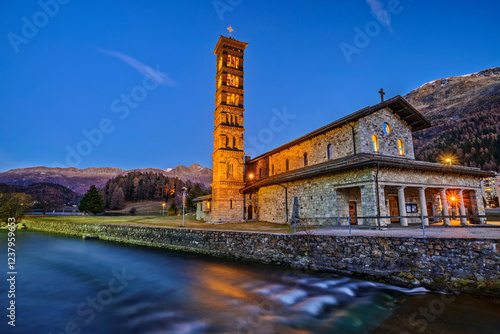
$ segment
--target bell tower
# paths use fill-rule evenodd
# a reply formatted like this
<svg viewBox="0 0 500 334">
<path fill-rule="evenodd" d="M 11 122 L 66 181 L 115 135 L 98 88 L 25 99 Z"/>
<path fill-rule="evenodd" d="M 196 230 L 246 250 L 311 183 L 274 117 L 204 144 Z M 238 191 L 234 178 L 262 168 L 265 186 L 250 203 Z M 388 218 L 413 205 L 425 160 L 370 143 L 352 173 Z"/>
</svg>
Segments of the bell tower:
<svg viewBox="0 0 500 334">
<path fill-rule="evenodd" d="M 243 87 L 244 77 L 243 65 L 244 61 L 244 51 L 248 44 L 229 37 L 221 36 L 213 53 L 217 55 L 217 66 L 214 123 L 214 131 L 213 174 L 212 193 L 211 222 L 231 222 L 244 220 L 244 207 L 243 196 L 239 191 L 244 185 L 244 149 L 243 145 L 244 137 L 244 91 Z"/>
</svg>

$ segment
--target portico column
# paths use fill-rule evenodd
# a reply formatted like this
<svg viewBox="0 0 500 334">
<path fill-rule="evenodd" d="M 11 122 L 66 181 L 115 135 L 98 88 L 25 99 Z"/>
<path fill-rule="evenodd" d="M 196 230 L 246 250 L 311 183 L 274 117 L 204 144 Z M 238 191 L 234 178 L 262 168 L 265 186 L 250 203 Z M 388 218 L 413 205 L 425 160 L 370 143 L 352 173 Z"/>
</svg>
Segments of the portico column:
<svg viewBox="0 0 500 334">
<path fill-rule="evenodd" d="M 443 215 L 445 216 L 449 216 L 448 206 L 448 202 L 446 194 L 446 189 L 444 188 L 443 187 L 440 191 L 441 200 Z M 451 218 L 443 218 L 444 225 L 447 226 L 451 226 L 450 219 Z"/>
<path fill-rule="evenodd" d="M 458 193 L 459 203 L 460 216 L 464 216 L 466 215 L 464 202 L 463 195 L 463 189 L 460 189 Z M 461 225 L 466 226 L 467 224 L 467 218 L 463 217 L 460 218 L 461 224 Z"/>
<path fill-rule="evenodd" d="M 424 217 L 428 215 L 427 206 L 425 195 L 425 188 L 423 187 L 421 188 L 419 188 L 419 194 L 421 210 L 421 213 Z M 424 225 L 427 226 L 429 225 L 429 220 L 428 218 L 424 218 Z"/>
<path fill-rule="evenodd" d="M 399 206 L 399 210 L 400 216 L 406 216 L 406 212 L 405 199 L 404 191 L 405 187 L 401 187 L 398 187 L 398 194 Z M 407 218 L 400 218 L 401 227 L 402 226 L 408 226 Z"/>
</svg>

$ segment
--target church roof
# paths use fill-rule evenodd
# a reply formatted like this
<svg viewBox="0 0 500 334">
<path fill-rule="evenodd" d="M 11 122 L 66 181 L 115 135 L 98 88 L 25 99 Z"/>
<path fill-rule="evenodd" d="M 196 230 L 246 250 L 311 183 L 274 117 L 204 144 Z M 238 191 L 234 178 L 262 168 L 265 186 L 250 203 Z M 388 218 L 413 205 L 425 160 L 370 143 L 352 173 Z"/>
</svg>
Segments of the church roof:
<svg viewBox="0 0 500 334">
<path fill-rule="evenodd" d="M 212 194 L 208 194 L 210 195 L 206 195 L 195 198 L 191 201 L 195 202 L 206 201 L 211 201 L 212 199 Z"/>
<path fill-rule="evenodd" d="M 247 183 L 245 188 L 240 190 L 241 193 L 249 193 L 265 186 L 275 185 L 281 183 L 288 182 L 351 170 L 377 166 L 404 169 L 409 170 L 430 171 L 482 177 L 491 177 L 495 175 L 494 172 L 484 171 L 476 168 L 412 160 L 412 159 L 387 156 L 376 154 L 362 153 L 342 158 L 336 159 L 274 175 L 252 183 Z"/>
<path fill-rule="evenodd" d="M 408 123 L 408 125 L 413 132 L 425 129 L 432 126 L 428 120 L 401 96 L 398 95 L 390 99 L 382 102 L 376 105 L 367 107 L 350 114 L 298 138 L 270 151 L 252 159 L 251 162 L 264 157 L 271 155 L 319 135 L 346 124 L 357 120 L 387 107 L 395 114 Z"/>
</svg>

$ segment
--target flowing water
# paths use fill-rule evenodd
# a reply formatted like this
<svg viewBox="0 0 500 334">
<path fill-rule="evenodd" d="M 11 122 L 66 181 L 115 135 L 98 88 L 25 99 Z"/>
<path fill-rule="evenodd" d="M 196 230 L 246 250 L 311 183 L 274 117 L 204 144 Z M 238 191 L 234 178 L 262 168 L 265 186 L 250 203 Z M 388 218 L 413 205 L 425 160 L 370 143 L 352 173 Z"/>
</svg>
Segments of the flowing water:
<svg viewBox="0 0 500 334">
<path fill-rule="evenodd" d="M 456 296 L 428 292 L 423 289 L 406 289 L 384 284 L 325 274 L 309 273 L 282 268 L 150 248 L 133 246 L 99 240 L 87 240 L 31 231 L 17 231 L 16 328 L 8 326 L 5 314 L 0 319 L 0 333 L 124 333 L 380 333 L 500 333 L 500 306 L 493 300 L 463 295 Z M 6 279 L 0 285 L 0 300 L 3 310 L 8 304 Z M 1 232 L 0 237 L 1 261 L 6 264 L 6 232 Z"/>
</svg>

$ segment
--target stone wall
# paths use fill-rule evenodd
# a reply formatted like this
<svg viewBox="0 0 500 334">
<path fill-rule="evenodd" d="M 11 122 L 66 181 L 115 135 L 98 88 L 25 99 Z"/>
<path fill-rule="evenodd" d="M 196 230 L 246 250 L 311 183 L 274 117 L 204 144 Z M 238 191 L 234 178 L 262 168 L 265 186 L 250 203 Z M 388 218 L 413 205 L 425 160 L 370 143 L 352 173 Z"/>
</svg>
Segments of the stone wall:
<svg viewBox="0 0 500 334">
<path fill-rule="evenodd" d="M 197 230 L 133 226 L 51 222 L 23 220 L 29 229 L 70 235 L 80 237 L 84 234 L 93 233 L 99 235 L 100 239 L 207 254 L 230 258 L 247 260 L 313 270 L 324 270 L 347 275 L 358 275 L 365 278 L 379 279 L 405 286 L 423 286 L 433 289 L 444 289 L 500 295 L 500 241 L 491 239 L 457 239 L 374 237 L 348 237 L 270 234 L 261 233 Z"/>
<path fill-rule="evenodd" d="M 359 139 L 362 153 L 373 153 L 372 138 L 373 134 L 377 135 L 379 143 L 379 153 L 383 155 L 394 156 L 399 156 L 398 147 L 398 140 L 401 139 L 404 145 L 404 156 L 410 159 L 414 159 L 414 154 L 412 133 L 406 122 L 401 119 L 391 111 L 386 108 L 364 117 L 359 120 Z M 384 133 L 383 128 L 384 123 L 390 124 L 391 130 L 388 134 Z"/>
</svg>

